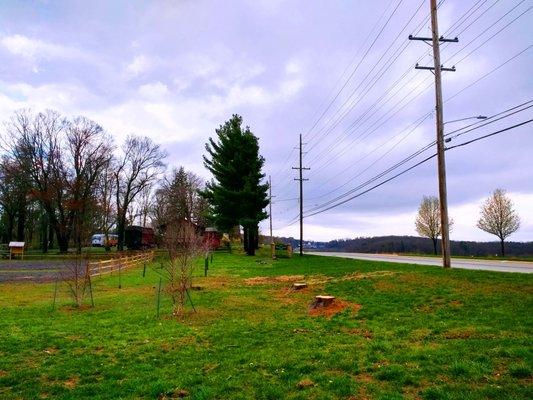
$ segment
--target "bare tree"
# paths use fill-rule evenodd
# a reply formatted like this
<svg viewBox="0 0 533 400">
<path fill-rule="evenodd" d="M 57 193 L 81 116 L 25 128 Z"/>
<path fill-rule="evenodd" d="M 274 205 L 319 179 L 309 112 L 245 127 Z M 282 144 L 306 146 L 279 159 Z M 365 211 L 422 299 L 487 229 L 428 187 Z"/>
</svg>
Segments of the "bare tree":
<svg viewBox="0 0 533 400">
<path fill-rule="evenodd" d="M 75 258 L 71 260 L 65 265 L 60 273 L 61 280 L 67 285 L 69 295 L 77 307 L 81 306 L 86 295 L 90 288 L 90 275 L 88 259 L 79 253 L 78 253 Z"/>
<path fill-rule="evenodd" d="M 498 237 L 500 240 L 502 256 L 505 256 L 505 247 L 504 242 L 506 238 L 519 229 L 520 225 L 520 219 L 514 209 L 511 199 L 506 196 L 506 192 L 501 189 L 496 189 L 493 193 L 484 203 L 481 207 L 481 216 L 477 223 L 477 227 L 482 230 Z"/>
<path fill-rule="evenodd" d="M 116 194 L 117 218 L 118 250 L 123 250 L 124 246 L 124 235 L 128 210 L 139 193 L 152 185 L 161 173 L 164 167 L 163 159 L 167 156 L 152 140 L 146 137 L 129 136 L 124 144 L 115 172 Z"/>
<path fill-rule="evenodd" d="M 96 219 L 96 225 L 99 231 L 105 235 L 105 247 L 106 251 L 110 251 L 109 242 L 109 233 L 115 224 L 116 222 L 116 209 L 114 200 L 115 188 L 114 165 L 112 159 L 102 171 L 97 181 L 96 194 L 96 198 L 97 206 L 95 215 Z"/>
<path fill-rule="evenodd" d="M 83 238 L 88 236 L 90 223 L 88 210 L 91 200 L 94 200 L 94 193 L 98 177 L 109 163 L 112 156 L 112 147 L 108 136 L 103 130 L 101 126 L 90 120 L 83 117 L 77 117 L 67 125 L 68 160 L 71 164 L 70 169 L 73 178 L 66 180 L 69 185 L 71 199 L 69 209 L 73 223 L 74 237 L 78 253 L 81 252 Z"/>
<path fill-rule="evenodd" d="M 415 222 L 415 227 L 417 232 L 420 236 L 429 238 L 432 240 L 435 256 L 437 253 L 437 247 L 438 239 L 441 235 L 440 209 L 438 197 L 433 196 L 424 196 L 420 204 Z M 449 224 L 451 229 L 454 220 L 450 219 Z"/>
<path fill-rule="evenodd" d="M 165 281 L 165 292 L 171 297 L 173 305 L 173 316 L 180 316 L 184 314 L 187 297 L 192 284 L 192 276 L 194 267 L 194 263 L 198 256 L 205 251 L 201 236 L 199 236 L 196 227 L 188 221 L 181 219 L 168 225 L 164 235 L 164 243 L 168 253 L 168 259 L 161 264 L 161 273 Z"/>
<path fill-rule="evenodd" d="M 69 121 L 56 112 L 48 111 L 34 115 L 28 109 L 16 112 L 8 126 L 8 140 L 9 156 L 26 174 L 31 183 L 31 196 L 40 202 L 48 217 L 49 222 L 54 228 L 61 252 L 66 252 L 72 235 L 79 252 L 81 251 L 82 239 L 86 232 L 85 228 L 89 219 L 89 205 L 93 199 L 95 181 L 103 167 L 108 163 L 111 156 L 112 148 L 108 136 L 99 125 L 92 121 L 82 117 Z"/>
<path fill-rule="evenodd" d="M 24 241 L 24 233 L 27 216 L 27 193 L 29 189 L 26 184 L 25 173 L 17 163 L 4 156 L 0 161 L 0 207 L 2 211 L 1 232 L 4 240 L 8 242 L 13 239 L 14 229 L 16 232 L 16 239 L 19 241 Z"/>
</svg>

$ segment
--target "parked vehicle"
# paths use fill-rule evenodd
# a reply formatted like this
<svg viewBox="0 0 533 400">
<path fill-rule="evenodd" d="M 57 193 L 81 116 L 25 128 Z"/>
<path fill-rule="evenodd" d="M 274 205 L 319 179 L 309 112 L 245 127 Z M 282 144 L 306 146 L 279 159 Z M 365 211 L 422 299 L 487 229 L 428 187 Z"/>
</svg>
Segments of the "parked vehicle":
<svg viewBox="0 0 533 400">
<path fill-rule="evenodd" d="M 94 234 L 91 238 L 91 246 L 94 247 L 105 247 L 106 245 L 106 235 L 104 234 Z M 108 234 L 107 243 L 109 247 L 113 247 L 117 245 L 118 243 L 118 235 L 114 234 Z"/>
<path fill-rule="evenodd" d="M 129 250 L 135 250 L 151 248 L 155 246 L 155 235 L 153 229 L 140 226 L 129 226 L 125 228 L 125 244 Z"/>
</svg>

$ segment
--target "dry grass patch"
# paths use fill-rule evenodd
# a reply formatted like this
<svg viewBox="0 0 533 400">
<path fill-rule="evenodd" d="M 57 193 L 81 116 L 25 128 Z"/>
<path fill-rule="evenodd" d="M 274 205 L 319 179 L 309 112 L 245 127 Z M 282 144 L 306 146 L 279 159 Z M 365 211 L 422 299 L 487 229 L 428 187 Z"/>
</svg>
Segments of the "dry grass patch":
<svg viewBox="0 0 533 400">
<path fill-rule="evenodd" d="M 477 331 L 475 327 L 460 327 L 462 328 L 457 328 L 451 329 L 443 333 L 442 336 L 447 339 L 467 339 L 471 337 L 477 333 Z"/>
<path fill-rule="evenodd" d="M 350 310 L 352 315 L 357 313 L 362 305 L 338 299 L 334 299 L 332 303 L 326 306 L 314 308 L 309 309 L 309 315 L 315 317 L 321 316 L 330 319 L 335 315 L 340 313 L 346 310 Z"/>
<path fill-rule="evenodd" d="M 77 376 L 73 376 L 71 377 L 65 381 L 63 383 L 64 386 L 69 389 L 73 389 L 78 385 L 80 378 Z"/>
<path fill-rule="evenodd" d="M 280 276 L 274 276 L 266 277 L 262 276 L 250 278 L 244 280 L 245 284 L 250 285 L 264 285 L 282 283 L 293 283 L 304 280 L 304 275 L 282 275 Z"/>
</svg>

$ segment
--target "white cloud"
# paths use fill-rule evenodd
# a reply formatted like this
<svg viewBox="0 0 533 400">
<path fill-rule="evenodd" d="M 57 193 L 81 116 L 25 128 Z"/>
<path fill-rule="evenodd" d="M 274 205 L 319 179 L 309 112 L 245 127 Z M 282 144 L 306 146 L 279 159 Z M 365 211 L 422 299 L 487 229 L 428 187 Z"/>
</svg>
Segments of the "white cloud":
<svg viewBox="0 0 533 400">
<path fill-rule="evenodd" d="M 140 86 L 138 90 L 139 94 L 143 97 L 149 99 L 160 99 L 166 96 L 169 92 L 168 87 L 164 84 L 160 82 L 155 82 L 153 83 L 145 84 Z"/>
<path fill-rule="evenodd" d="M 154 66 L 154 60 L 145 55 L 141 54 L 134 57 L 132 61 L 125 67 L 125 75 L 130 78 L 135 77 L 148 71 Z"/>
<path fill-rule="evenodd" d="M 56 58 L 86 58 L 87 56 L 78 49 L 45 41 L 39 39 L 33 38 L 18 34 L 5 36 L 0 39 L 0 44 L 7 50 L 14 55 L 31 62 L 36 62 L 43 59 L 48 60 Z"/>
</svg>

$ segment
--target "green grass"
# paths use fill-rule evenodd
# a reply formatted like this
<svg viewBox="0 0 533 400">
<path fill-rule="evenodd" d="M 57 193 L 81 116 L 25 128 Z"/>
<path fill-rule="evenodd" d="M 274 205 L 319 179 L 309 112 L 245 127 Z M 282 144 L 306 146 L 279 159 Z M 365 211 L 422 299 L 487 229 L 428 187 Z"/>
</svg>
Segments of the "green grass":
<svg viewBox="0 0 533 400">
<path fill-rule="evenodd" d="M 140 268 L 122 274 L 122 289 L 118 289 L 118 276 L 97 279 L 94 283 L 95 308 L 74 309 L 62 287 L 55 312 L 51 310 L 54 287 L 49 284 L 0 284 L 0 399 L 97 399 L 178 398 L 183 395 L 190 399 L 462 399 L 533 399 L 532 377 L 533 363 L 532 339 L 533 279 L 531 275 L 461 270 L 443 270 L 439 268 L 311 256 L 272 261 L 265 257 L 216 253 L 207 278 L 203 278 L 203 261 L 199 261 L 194 284 L 203 288 L 191 292 L 197 313 L 190 312 L 181 320 L 170 318 L 170 299 L 162 298 L 160 319 L 156 318 L 156 290 L 159 278 L 152 265 L 144 279 Z M 331 316 L 310 316 L 308 306 L 315 294 L 331 294 L 348 307 Z M 310 286 L 305 290 L 291 293 L 288 275 L 307 275 Z"/>
</svg>

